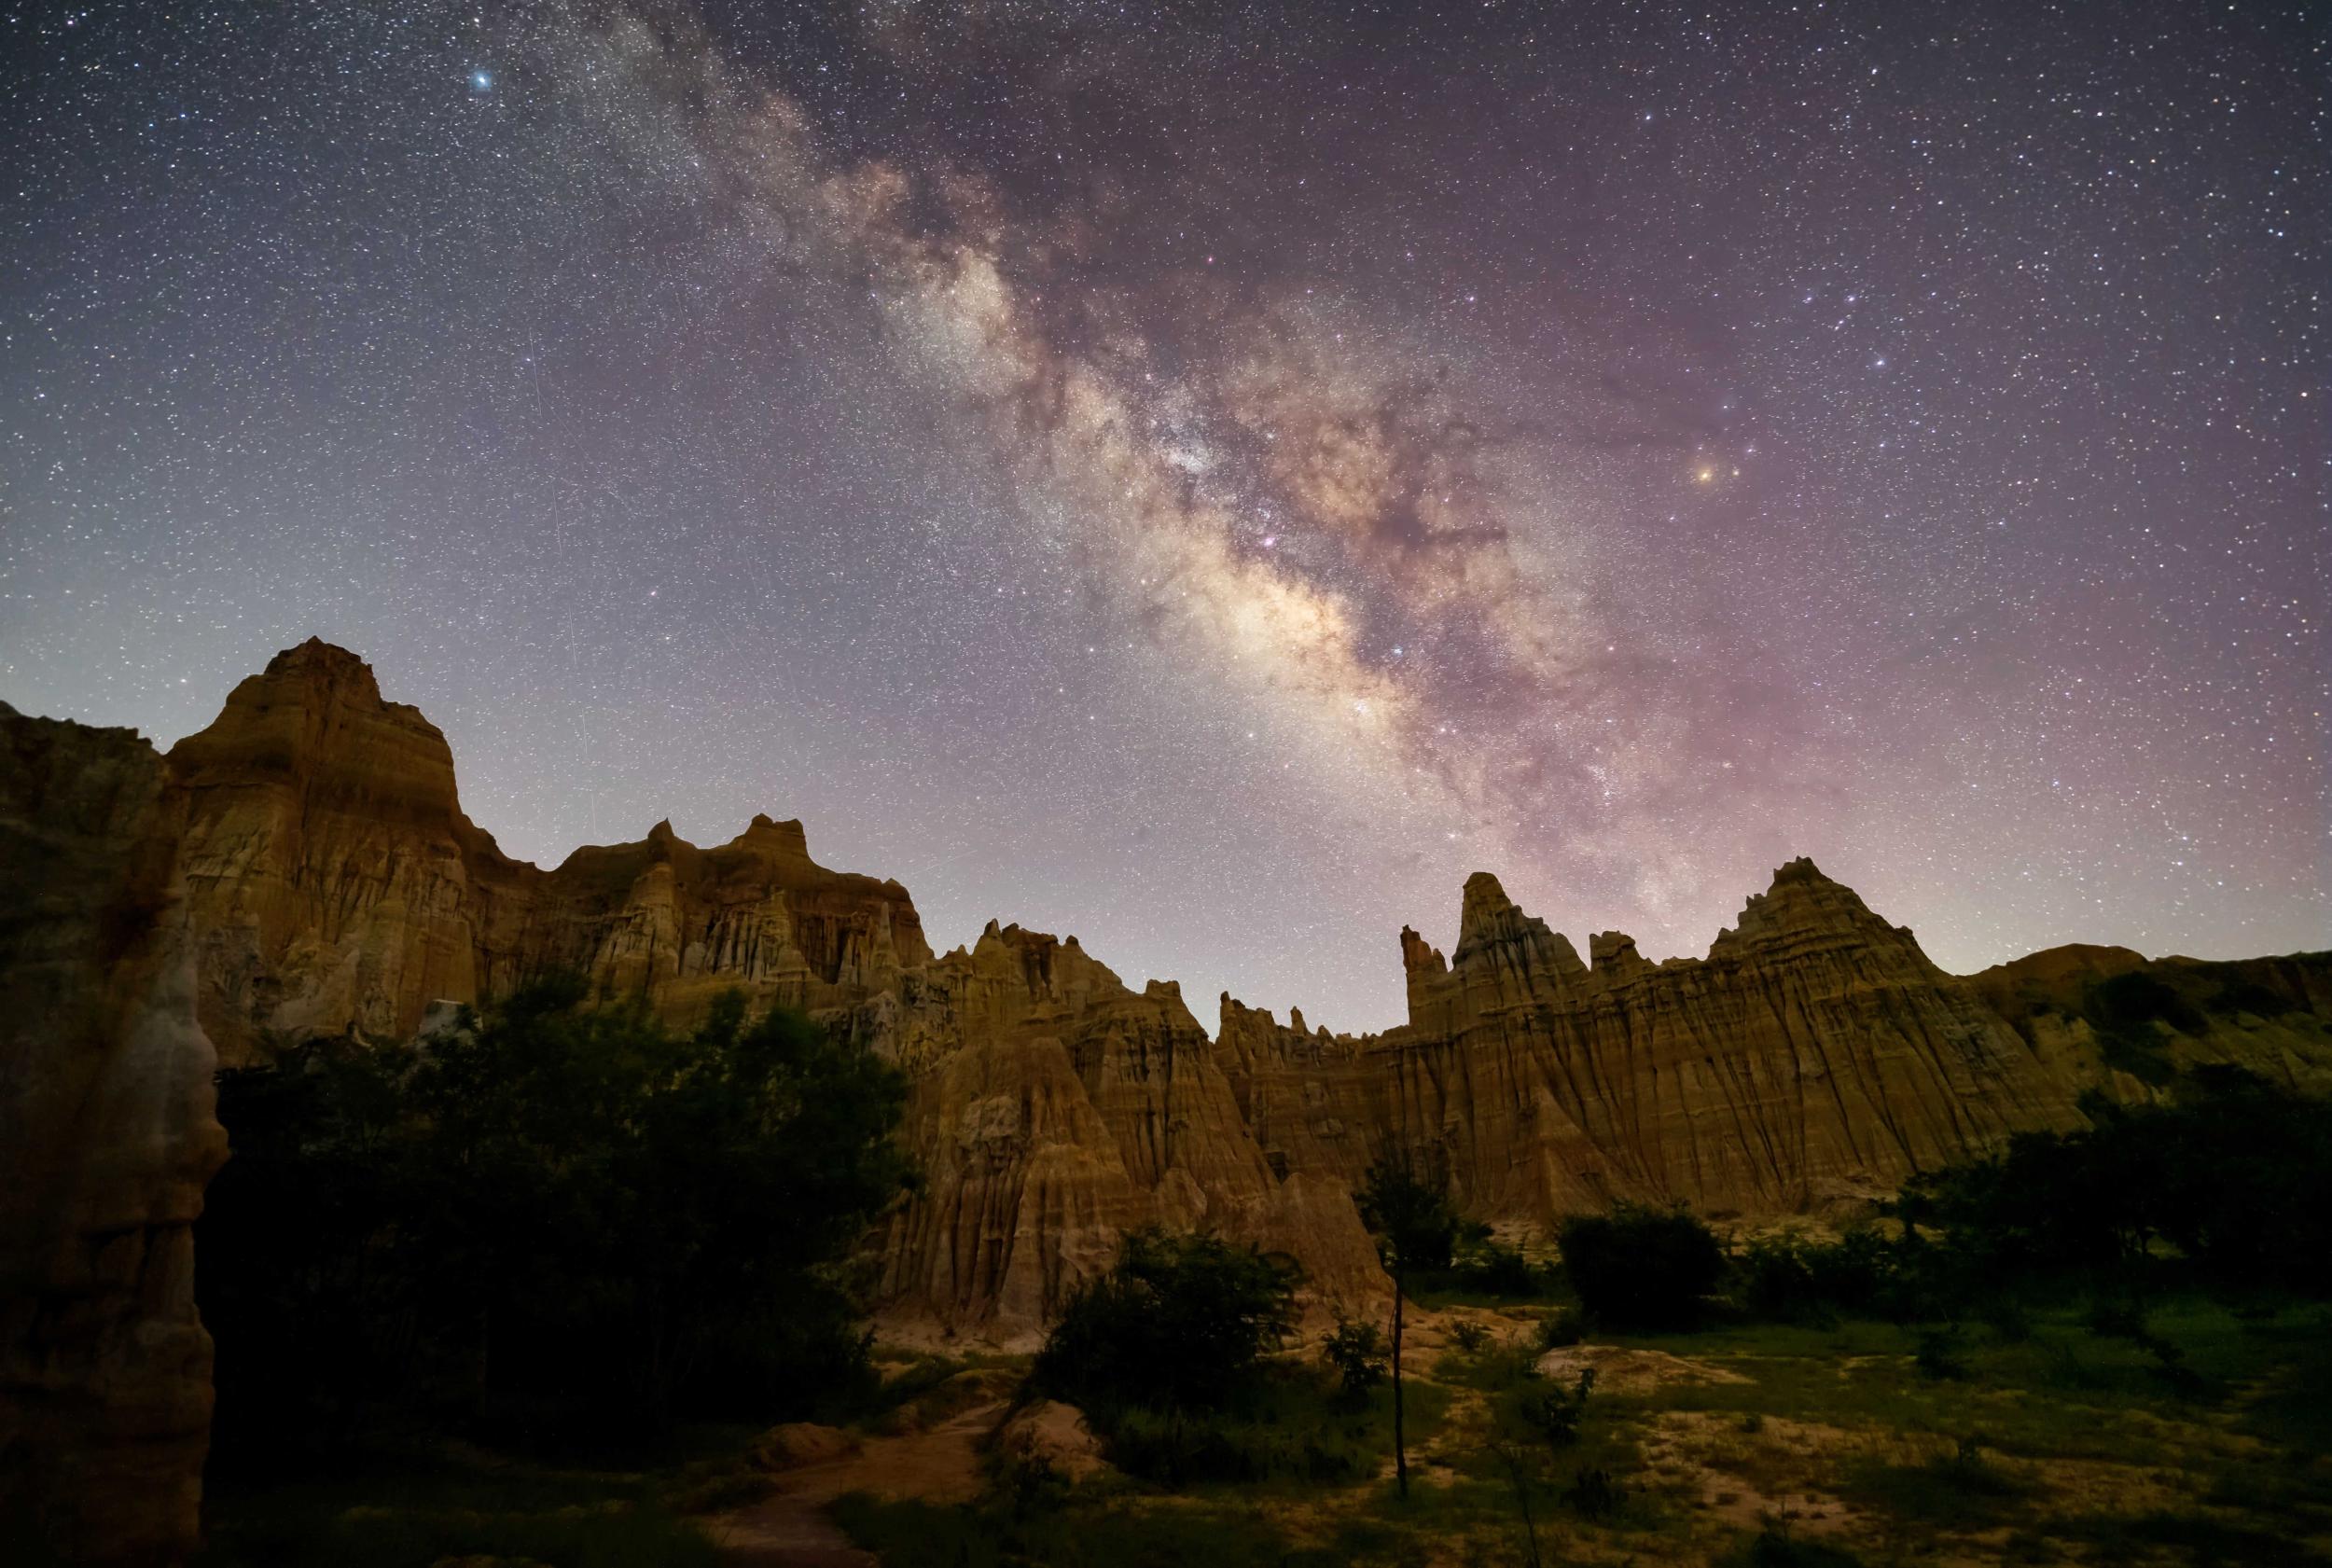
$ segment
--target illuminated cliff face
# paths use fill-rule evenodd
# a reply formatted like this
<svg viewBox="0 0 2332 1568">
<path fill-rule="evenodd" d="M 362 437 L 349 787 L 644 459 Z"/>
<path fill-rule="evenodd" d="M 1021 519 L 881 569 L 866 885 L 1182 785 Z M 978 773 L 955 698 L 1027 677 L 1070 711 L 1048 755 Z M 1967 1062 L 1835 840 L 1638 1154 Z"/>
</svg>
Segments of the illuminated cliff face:
<svg viewBox="0 0 2332 1568">
<path fill-rule="evenodd" d="M 1802 861 L 1784 867 L 1703 959 L 1650 965 L 1616 932 L 1590 939 L 1592 965 L 1481 873 L 1467 881 L 1452 958 L 1403 932 L 1410 1021 L 1357 1040 L 1284 1029 L 1226 997 L 1218 1039 L 1210 1040 L 1171 983 L 1131 991 L 1076 942 L 992 924 L 973 948 L 933 956 L 905 888 L 816 867 L 799 825 L 759 818 L 732 843 L 699 851 L 660 824 L 640 843 L 583 849 L 547 872 L 505 857 L 461 811 L 444 738 L 417 711 L 382 700 L 367 666 L 344 651 L 311 642 L 237 687 L 216 723 L 174 748 L 169 770 L 187 804 L 184 856 L 201 958 L 202 1020 L 230 1063 L 262 1060 L 273 1045 L 322 1034 L 408 1037 L 434 1001 L 479 1002 L 549 967 L 570 967 L 685 1020 L 726 987 L 822 1013 L 916 1075 L 906 1136 L 926 1171 L 926 1187 L 878 1237 L 883 1295 L 899 1313 L 1025 1327 L 1107 1258 L 1121 1229 L 1151 1221 L 1228 1229 L 1298 1253 L 1324 1290 L 1368 1294 L 1380 1282 L 1343 1188 L 1381 1154 L 1430 1152 L 1474 1214 L 1532 1223 L 1616 1196 L 1685 1200 L 1715 1214 L 1795 1212 L 1887 1190 L 1908 1172 L 2028 1127 L 2073 1120 L 2071 1081 L 1854 896 Z"/>
</svg>

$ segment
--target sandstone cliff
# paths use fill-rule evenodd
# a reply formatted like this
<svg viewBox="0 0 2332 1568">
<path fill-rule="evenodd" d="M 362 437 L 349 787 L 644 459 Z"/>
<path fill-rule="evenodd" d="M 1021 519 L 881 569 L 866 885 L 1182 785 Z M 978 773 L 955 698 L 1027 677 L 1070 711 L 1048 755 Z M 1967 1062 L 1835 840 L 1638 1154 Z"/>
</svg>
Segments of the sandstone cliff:
<svg viewBox="0 0 2332 1568">
<path fill-rule="evenodd" d="M 1276 1169 L 1258 1146 L 1211 1042 L 1171 983 L 1154 981 L 1136 994 L 1075 941 L 990 923 L 974 948 L 951 951 L 848 1021 L 868 1047 L 918 1068 L 904 1132 L 925 1186 L 878 1230 L 881 1294 L 898 1318 L 919 1318 L 947 1328 L 992 1326 L 1005 1339 L 1029 1339 L 1071 1287 L 1108 1269 L 1123 1231 L 1146 1223 L 1214 1230 L 1297 1256 L 1315 1292 L 1358 1307 L 1386 1291 L 1372 1246 L 1337 1172 Z"/>
<path fill-rule="evenodd" d="M 383 701 L 369 668 L 350 653 L 312 639 L 237 687 L 215 722 L 171 750 L 170 773 L 187 796 L 185 867 L 201 948 L 201 1019 L 229 1067 L 266 1060 L 278 1047 L 323 1034 L 409 1037 L 434 999 L 476 1002 L 551 966 L 573 968 L 622 992 L 644 991 L 672 1016 L 688 1018 L 720 990 L 742 985 L 757 1002 L 819 1007 L 852 1003 L 895 985 L 902 971 L 931 957 L 910 900 L 898 883 L 830 872 L 811 861 L 800 824 L 759 817 L 730 844 L 699 851 L 660 823 L 642 843 L 579 849 L 552 872 L 509 858 L 459 808 L 451 752 L 441 732 L 411 707 Z"/>
<path fill-rule="evenodd" d="M 1703 958 L 1648 964 L 1624 934 L 1603 933 L 1590 939 L 1591 968 L 1567 939 L 1509 902 L 1493 876 L 1476 874 L 1464 888 L 1458 945 L 1450 959 L 1405 930 L 1410 1022 L 1381 1036 L 1353 1041 L 1278 1028 L 1226 999 L 1222 1037 L 1235 1054 L 1242 1103 L 1274 1162 L 1353 1176 L 1388 1152 L 1444 1168 L 1464 1207 L 1478 1218 L 1540 1221 L 1619 1198 L 1686 1200 L 1714 1215 L 1790 1213 L 1891 1191 L 1908 1173 L 1987 1146 L 2016 1128 L 2067 1125 L 2077 1119 L 2073 1079 L 2050 1069 L 1965 984 L 1934 967 L 1907 931 L 1882 921 L 1803 859 L 1782 868 Z"/>
<path fill-rule="evenodd" d="M 660 823 L 639 843 L 581 849 L 549 871 L 508 858 L 460 809 L 447 742 L 415 709 L 385 701 L 361 659 L 311 641 L 236 687 L 215 723 L 160 757 L 132 734 L 0 714 L 0 1510 L 32 1502 L 83 1555 L 164 1553 L 191 1532 L 207 1401 L 208 1348 L 188 1298 L 187 1228 L 222 1151 L 208 1096 L 214 1055 L 240 1066 L 316 1034 L 407 1038 L 436 1004 L 481 1002 L 549 967 L 576 968 L 685 1022 L 725 988 L 808 1008 L 910 1073 L 906 1139 L 925 1180 L 868 1240 L 890 1323 L 1025 1341 L 1073 1286 L 1106 1267 L 1130 1226 L 1208 1227 L 1296 1255 L 1322 1296 L 1365 1305 L 1387 1288 L 1349 1193 L 1374 1159 L 1395 1154 L 1438 1167 L 1469 1216 L 1525 1228 L 1619 1197 L 1687 1200 L 1708 1214 L 1757 1217 L 1854 1204 L 2019 1129 L 2075 1124 L 2084 1089 L 2144 1096 L 2185 1065 L 2234 1062 L 2307 1090 L 2332 1090 L 2332 956 L 2209 964 L 2107 949 L 2059 949 L 1964 980 L 1939 972 L 1912 939 L 1802 859 L 1783 867 L 1702 958 L 1647 963 L 1623 933 L 1589 937 L 1586 955 L 1478 873 L 1464 888 L 1458 940 L 1449 956 L 1403 930 L 1409 1020 L 1380 1035 L 1339 1036 L 1222 999 L 1213 1040 L 1166 981 L 1134 992 L 1076 943 L 993 923 L 971 947 L 934 957 L 905 888 L 815 865 L 799 824 L 759 817 L 729 844 L 699 850 Z"/>
<path fill-rule="evenodd" d="M 226 1156 L 225 1135 L 213 1115 L 214 1052 L 195 1020 L 196 954 L 177 858 L 185 801 L 169 789 L 161 759 L 133 732 L 24 717 L 0 703 L 0 1521 L 24 1516 L 69 1561 L 169 1561 L 194 1542 L 211 1403 L 211 1344 L 195 1313 L 191 1231 L 206 1184 Z"/>
<path fill-rule="evenodd" d="M 1988 969 L 1971 978 L 1970 986 L 2044 1058 L 2080 1082 L 2126 1102 L 2156 1095 L 2181 1071 L 2214 1065 L 2241 1067 L 2295 1092 L 2332 1096 L 2332 952 L 2229 961 L 2202 961 L 2174 955 L 2153 961 L 2128 948 L 2067 944 Z"/>
</svg>

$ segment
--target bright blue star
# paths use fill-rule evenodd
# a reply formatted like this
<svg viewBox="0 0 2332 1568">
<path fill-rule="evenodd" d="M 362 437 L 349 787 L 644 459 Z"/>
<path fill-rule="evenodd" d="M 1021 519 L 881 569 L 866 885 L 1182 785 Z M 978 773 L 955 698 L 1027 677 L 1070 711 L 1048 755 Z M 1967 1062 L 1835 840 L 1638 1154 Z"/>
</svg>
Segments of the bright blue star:
<svg viewBox="0 0 2332 1568">
<path fill-rule="evenodd" d="M 470 84 L 475 92 L 483 93 L 491 91 L 494 83 L 491 72 L 483 69 L 479 69 L 472 72 L 469 78 Z"/>
</svg>

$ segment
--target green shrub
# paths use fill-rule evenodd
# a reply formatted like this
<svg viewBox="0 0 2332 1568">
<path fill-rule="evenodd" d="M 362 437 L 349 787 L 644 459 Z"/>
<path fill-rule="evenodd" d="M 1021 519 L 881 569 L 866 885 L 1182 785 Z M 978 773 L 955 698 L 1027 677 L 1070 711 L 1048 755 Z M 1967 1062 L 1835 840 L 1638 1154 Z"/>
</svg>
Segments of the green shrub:
<svg viewBox="0 0 2332 1568">
<path fill-rule="evenodd" d="M 1537 1321 L 1534 1341 L 1541 1353 L 1579 1344 L 1585 1337 L 1586 1327 L 1578 1311 L 1566 1308 L 1542 1314 Z"/>
<path fill-rule="evenodd" d="M 1593 1367 L 1582 1368 L 1572 1390 L 1551 1388 L 1524 1403 L 1525 1416 L 1550 1448 L 1561 1449 L 1575 1443 L 1587 1412 L 1588 1402 L 1596 1377 Z"/>
<path fill-rule="evenodd" d="M 1483 1240 L 1467 1246 L 1458 1254 L 1451 1271 L 1452 1281 L 1463 1290 L 1480 1295 L 1517 1299 L 1530 1299 L 1545 1294 L 1546 1282 L 1541 1271 L 1532 1265 L 1520 1249 Z"/>
<path fill-rule="evenodd" d="M 1364 1402 L 1370 1391 L 1383 1383 L 1390 1370 L 1385 1339 L 1372 1325 L 1357 1324 L 1340 1318 L 1334 1330 L 1323 1338 L 1323 1357 L 1338 1374 L 1342 1391 L 1349 1402 Z"/>
<path fill-rule="evenodd" d="M 1742 1309 L 1754 1318 L 1770 1322 L 1823 1324 L 1841 1316 L 1917 1317 L 1949 1290 L 1949 1283 L 1938 1277 L 1927 1247 L 1911 1233 L 1892 1241 L 1869 1226 L 1857 1226 L 1833 1242 L 1818 1242 L 1783 1234 L 1752 1240 L 1734 1261 L 1732 1291 Z"/>
<path fill-rule="evenodd" d="M 1723 1279 L 1727 1259 L 1721 1243 L 1708 1227 L 1681 1206 L 1664 1209 L 1622 1202 L 1607 1214 L 1574 1215 L 1562 1222 L 1558 1239 L 1564 1269 L 1586 1311 L 1603 1325 L 1620 1329 L 1671 1329 L 1693 1326 L 1704 1316 L 1708 1298 Z"/>
<path fill-rule="evenodd" d="M 1112 1272 L 1078 1290 L 1068 1301 L 1036 1357 L 1032 1382 L 1042 1391 L 1100 1415 L 1123 1406 L 1201 1411 L 1224 1408 L 1252 1377 L 1264 1353 L 1279 1344 L 1295 1325 L 1294 1294 L 1301 1273 L 1292 1260 L 1208 1235 L 1173 1236 L 1154 1228 L 1128 1234 Z"/>
<path fill-rule="evenodd" d="M 1780 1322 L 1819 1322 L 1832 1316 L 1831 1304 L 1822 1297 L 1807 1256 L 1810 1247 L 1794 1237 L 1779 1236 L 1751 1240 L 1735 1265 L 1739 1303 L 1756 1319 Z"/>
<path fill-rule="evenodd" d="M 1478 1353 L 1488 1344 L 1490 1336 L 1486 1328 L 1478 1323 L 1466 1320 L 1455 1323 L 1450 1330 L 1451 1338 L 1460 1352 L 1468 1354 Z"/>
</svg>

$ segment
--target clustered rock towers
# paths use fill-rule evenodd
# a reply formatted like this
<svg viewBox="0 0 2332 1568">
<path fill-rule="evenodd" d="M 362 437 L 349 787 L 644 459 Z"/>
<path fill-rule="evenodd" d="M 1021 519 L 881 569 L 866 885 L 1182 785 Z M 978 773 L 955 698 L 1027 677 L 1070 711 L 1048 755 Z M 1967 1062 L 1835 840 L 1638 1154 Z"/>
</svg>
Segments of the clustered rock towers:
<svg viewBox="0 0 2332 1568">
<path fill-rule="evenodd" d="M 360 659 L 311 640 L 235 687 L 217 721 L 160 756 L 132 733 L 0 713 L 0 1512 L 30 1506 L 76 1558 L 164 1561 L 193 1539 L 209 1406 L 209 1346 L 192 1305 L 190 1225 L 225 1151 L 210 1079 L 316 1035 L 409 1038 L 434 1003 L 484 1001 L 550 967 L 573 968 L 686 1024 L 728 988 L 807 1009 L 911 1075 L 905 1138 L 924 1181 L 870 1236 L 886 1317 L 1025 1340 L 1075 1284 L 1106 1268 L 1131 1226 L 1205 1227 L 1295 1254 L 1321 1296 L 1360 1305 L 1387 1289 L 1349 1189 L 1383 1155 L 1430 1159 L 1472 1218 L 1535 1224 L 1619 1197 L 1687 1200 L 1705 1213 L 1756 1217 L 1815 1209 L 1888 1192 L 1908 1173 L 2029 1128 L 2075 1123 L 2076 1094 L 2103 1072 L 2087 1034 L 2045 1004 L 2091 973 L 2144 963 L 2122 950 L 2061 950 L 1966 982 L 1938 971 L 1914 942 L 1802 859 L 1783 867 L 1702 959 L 1648 964 L 1616 932 L 1592 937 L 1588 960 L 1480 873 L 1465 883 L 1459 942 L 1448 957 L 1403 931 L 1410 1021 L 1380 1036 L 1338 1036 L 1223 999 L 1212 1040 L 1168 981 L 1135 992 L 1069 939 L 992 923 L 972 947 L 934 956 L 904 887 L 816 866 L 799 824 L 759 817 L 729 844 L 699 850 L 659 824 L 642 843 L 580 849 L 551 871 L 509 859 L 461 810 L 445 738 L 414 708 L 386 701 Z M 2286 1077 L 2325 1077 L 2322 1030 L 2213 1048 L 2277 1053 Z M 2325 966 L 2300 964 L 2251 976 L 2307 1008 L 2332 1010 Z"/>
</svg>

